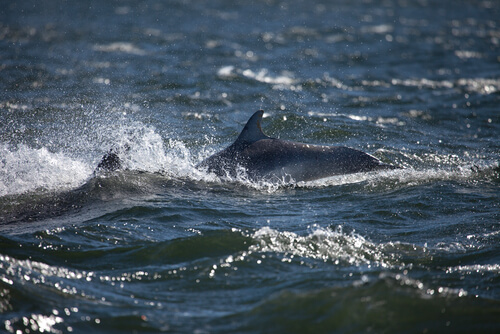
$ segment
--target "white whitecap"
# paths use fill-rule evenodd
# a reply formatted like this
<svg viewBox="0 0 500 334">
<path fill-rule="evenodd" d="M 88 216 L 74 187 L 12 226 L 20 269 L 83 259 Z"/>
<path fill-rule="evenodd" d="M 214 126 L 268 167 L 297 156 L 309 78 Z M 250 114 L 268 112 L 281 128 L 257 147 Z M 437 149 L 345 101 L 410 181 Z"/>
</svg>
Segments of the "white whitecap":
<svg viewBox="0 0 500 334">
<path fill-rule="evenodd" d="M 64 189 L 69 189 L 77 187 L 83 184 L 94 171 L 88 164 L 72 158 L 62 153 L 51 152 L 45 147 L 37 149 L 22 145 L 16 148 L 13 148 L 5 144 L 0 144 L 1 159 L 0 162 L 0 196 L 21 194 L 39 189 L 47 190 Z"/>
<path fill-rule="evenodd" d="M 128 42 L 113 42 L 115 43 L 105 44 L 94 45 L 94 50 L 104 52 L 119 52 L 137 55 L 144 55 L 147 53 L 146 52 L 133 44 Z"/>
</svg>

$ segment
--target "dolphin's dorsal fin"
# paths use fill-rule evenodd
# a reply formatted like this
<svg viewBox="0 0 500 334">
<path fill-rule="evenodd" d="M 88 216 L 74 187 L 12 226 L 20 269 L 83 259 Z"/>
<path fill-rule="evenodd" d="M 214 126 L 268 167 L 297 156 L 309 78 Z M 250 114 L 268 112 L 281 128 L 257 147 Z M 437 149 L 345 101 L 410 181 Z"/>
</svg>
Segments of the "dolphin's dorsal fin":
<svg viewBox="0 0 500 334">
<path fill-rule="evenodd" d="M 264 112 L 263 110 L 259 110 L 254 113 L 248 121 L 237 139 L 234 143 L 252 143 L 262 139 L 271 139 L 263 133 L 260 122 L 261 122 Z"/>
</svg>

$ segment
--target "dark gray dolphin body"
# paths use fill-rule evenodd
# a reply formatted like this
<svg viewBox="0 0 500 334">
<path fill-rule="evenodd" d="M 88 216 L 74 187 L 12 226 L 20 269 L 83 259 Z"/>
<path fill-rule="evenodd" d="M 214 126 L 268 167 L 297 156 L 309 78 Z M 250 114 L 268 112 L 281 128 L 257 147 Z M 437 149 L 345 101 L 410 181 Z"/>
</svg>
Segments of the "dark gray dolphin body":
<svg viewBox="0 0 500 334">
<path fill-rule="evenodd" d="M 250 179 L 255 180 L 292 179 L 297 182 L 314 180 L 336 175 L 392 169 L 398 168 L 387 164 L 364 152 L 346 147 L 314 145 L 271 138 L 263 133 L 260 123 L 264 112 L 260 110 L 253 114 L 234 143 L 222 151 L 202 161 L 196 168 L 204 169 L 221 177 L 228 176 L 234 177 L 240 169 L 244 170 Z"/>
<path fill-rule="evenodd" d="M 118 169 L 121 168 L 121 162 L 119 157 L 117 153 L 112 149 L 109 152 L 104 155 L 97 167 L 96 171 L 113 171 Z"/>
</svg>

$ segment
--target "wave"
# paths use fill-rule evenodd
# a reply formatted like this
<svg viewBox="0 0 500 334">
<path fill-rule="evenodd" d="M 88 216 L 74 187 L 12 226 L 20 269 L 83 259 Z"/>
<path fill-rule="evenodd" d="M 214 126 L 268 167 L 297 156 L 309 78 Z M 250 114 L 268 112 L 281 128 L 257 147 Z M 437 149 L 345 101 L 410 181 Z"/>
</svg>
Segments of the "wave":
<svg viewBox="0 0 500 334">
<path fill-rule="evenodd" d="M 335 176 L 314 181 L 294 183 L 293 180 L 253 181 L 243 173 L 235 177 L 223 180 L 216 176 L 196 169 L 193 154 L 181 143 L 172 141 L 164 148 L 163 143 L 154 142 L 127 152 L 128 157 L 124 161 L 127 169 L 109 173 L 97 174 L 90 163 L 71 158 L 61 153 L 51 153 L 46 148 L 36 149 L 21 146 L 16 150 L 10 151 L 5 160 L 4 169 L 0 173 L 2 188 L 0 207 L 0 220 L 2 224 L 14 222 L 33 221 L 54 217 L 83 208 L 91 203 L 105 203 L 111 201 L 120 201 L 126 198 L 136 198 L 179 190 L 189 192 L 222 190 L 226 191 L 247 193 L 249 189 L 258 193 L 273 193 L 287 191 L 291 189 L 315 189 L 328 187 L 349 186 L 356 191 L 383 192 L 443 181 L 449 181 L 470 183 L 487 182 L 497 182 L 500 174 L 499 164 L 495 162 L 478 167 L 475 163 L 454 166 L 419 169 L 408 168 L 397 170 Z"/>
<path fill-rule="evenodd" d="M 218 77 L 224 80 L 248 80 L 271 85 L 275 89 L 301 90 L 301 85 L 294 85 L 299 82 L 294 78 L 293 73 L 286 71 L 279 74 L 274 74 L 264 67 L 256 71 L 249 69 L 238 69 L 231 65 L 227 66 L 224 66 L 219 69 L 217 73 Z"/>
<path fill-rule="evenodd" d="M 498 264 L 462 265 L 450 266 L 449 258 L 464 253 L 452 243 L 420 246 L 401 242 L 376 242 L 367 239 L 355 231 L 345 232 L 341 226 L 330 228 L 313 226 L 303 235 L 290 231 L 282 231 L 267 227 L 252 230 L 228 229 L 201 231 L 194 233 L 192 229 L 183 232 L 176 237 L 170 229 L 170 240 L 156 240 L 157 233 L 145 234 L 132 226 L 123 225 L 120 229 L 111 224 L 92 224 L 83 226 L 56 227 L 21 236 L 1 236 L 0 241 L 6 250 L 0 256 L 1 281 L 27 280 L 33 283 L 53 284 L 63 277 L 71 286 L 71 281 L 95 279 L 102 282 L 115 281 L 164 280 L 181 275 L 204 276 L 213 278 L 217 276 L 224 277 L 229 272 L 239 270 L 252 270 L 261 265 L 274 267 L 278 265 L 305 266 L 315 268 L 326 262 L 341 273 L 356 272 L 372 276 L 391 271 L 404 273 L 413 270 L 439 269 L 443 274 L 456 275 L 474 272 L 479 275 L 498 274 L 499 268 Z M 121 271 L 135 268 L 138 263 L 148 270 L 147 274 L 131 272 L 126 275 Z M 411 283 L 408 278 L 403 282 L 416 287 L 425 294 L 431 292 L 422 288 L 421 283 Z M 50 264 L 62 261 L 74 264 L 71 269 Z M 496 244 L 499 235 L 486 234 L 482 236 Z M 22 248 L 17 246 L 19 237 L 25 240 Z M 488 261 L 489 252 L 477 255 Z M 481 251 L 482 245 L 466 245 Z M 183 274 L 178 273 L 178 268 L 183 268 Z M 397 279 L 402 280 L 404 275 L 397 275 Z M 450 289 L 440 290 L 452 293 Z M 113 270 L 108 266 L 113 262 Z"/>
<path fill-rule="evenodd" d="M 407 332 L 411 333 L 424 332 L 472 332 L 479 329 L 483 332 L 494 332 L 498 324 L 497 319 L 499 302 L 470 296 L 460 289 L 440 288 L 436 291 L 417 280 L 398 274 L 385 274 L 371 280 L 365 277 L 350 285 L 323 288 L 306 292 L 287 290 L 268 297 L 258 305 L 245 312 L 235 314 L 213 322 L 222 327 L 224 322 L 229 323 L 234 319 L 239 319 L 240 331 L 250 332 L 265 328 L 270 332 L 302 333 L 306 332 L 327 333 L 334 331 L 340 333 L 365 332 Z"/>
<path fill-rule="evenodd" d="M 431 248 L 402 243 L 383 242 L 379 243 L 368 240 L 356 232 L 344 232 L 341 227 L 331 228 L 312 227 L 303 235 L 290 231 L 280 231 L 267 227 L 245 231 L 238 229 L 207 231 L 165 240 L 148 239 L 132 226 L 108 233 L 117 226 L 102 224 L 95 225 L 62 227 L 17 237 L 27 239 L 20 248 L 15 237 L 0 237 L 5 252 L 0 255 L 0 294 L 5 297 L 0 303 L 0 310 L 11 310 L 15 299 L 23 300 L 23 305 L 51 305 L 48 313 L 31 313 L 30 324 L 47 326 L 47 333 L 71 326 L 82 326 L 78 319 L 91 316 L 103 322 L 116 320 L 120 315 L 107 313 L 109 309 L 121 306 L 124 310 L 143 301 L 137 285 L 145 289 L 158 288 L 162 291 L 159 299 L 148 304 L 147 314 L 157 316 L 156 311 L 181 316 L 181 310 L 173 311 L 159 306 L 167 300 L 171 302 L 175 294 L 164 294 L 166 285 L 171 292 L 188 284 L 197 293 L 220 293 L 221 289 L 230 295 L 242 277 L 252 277 L 254 297 L 249 297 L 245 305 L 230 309 L 218 307 L 210 315 L 212 327 L 223 333 L 225 325 L 235 319 L 241 331 L 256 331 L 263 327 L 274 332 L 330 332 L 334 327 L 338 332 L 379 331 L 434 331 L 462 328 L 472 331 L 479 325 L 496 327 L 499 303 L 497 299 L 488 299 L 486 287 L 476 295 L 475 285 L 460 284 L 457 288 L 428 279 L 429 271 L 452 277 L 475 275 L 495 278 L 500 270 L 496 264 L 448 266 L 457 251 L 441 246 Z M 12 317 L 6 325 L 10 328 L 22 327 L 24 319 Z M 50 301 L 63 299 L 66 306 L 74 301 L 78 307 L 57 308 Z M 286 270 L 291 276 L 285 280 L 273 276 Z M 482 234 L 496 243 L 498 234 Z M 182 319 L 192 319 L 193 315 L 183 314 Z M 195 300 L 185 300 L 192 307 Z M 148 323 L 154 330 L 156 325 L 153 321 Z M 100 310 L 99 317 L 95 313 L 95 308 Z M 277 287 L 274 278 L 280 282 Z"/>
<path fill-rule="evenodd" d="M 0 222 L 31 221 L 55 216 L 84 206 L 88 202 L 123 198 L 127 196 L 142 196 L 168 191 L 169 187 L 182 187 L 187 190 L 224 188 L 231 191 L 246 191 L 250 189 L 260 192 L 273 193 L 292 188 L 306 189 L 361 184 L 369 191 L 383 191 L 412 186 L 443 180 L 451 180 L 463 182 L 497 182 L 500 174 L 499 161 L 486 156 L 475 155 L 465 152 L 463 156 L 432 152 L 413 152 L 409 150 L 379 149 L 373 155 L 385 162 L 392 162 L 404 168 L 399 170 L 342 175 L 314 181 L 297 183 L 292 180 L 254 181 L 248 178 L 244 171 L 235 177 L 223 179 L 196 168 L 197 163 L 216 151 L 215 147 L 188 147 L 182 141 L 164 138 L 154 127 L 135 121 L 112 122 L 107 126 L 109 119 L 105 117 L 90 124 L 82 123 L 94 132 L 85 139 L 67 138 L 74 143 L 58 151 L 37 145 L 0 143 Z M 96 173 L 95 169 L 102 156 L 111 147 L 127 147 L 121 154 L 123 170 L 102 174 Z M 70 146 L 79 146 L 78 150 L 72 151 Z"/>
<path fill-rule="evenodd" d="M 344 233 L 340 227 L 335 230 L 319 228 L 314 229 L 309 235 L 301 236 L 291 232 L 281 232 L 265 227 L 255 232 L 252 237 L 258 243 L 249 248 L 252 251 L 281 253 L 284 257 L 283 261 L 291 261 L 294 257 L 307 258 L 325 261 L 331 261 L 335 264 L 351 265 L 356 266 L 370 266 L 392 267 L 394 263 L 391 255 L 387 256 L 383 254 L 383 249 L 370 242 L 360 235 L 353 232 L 349 234 Z"/>
</svg>

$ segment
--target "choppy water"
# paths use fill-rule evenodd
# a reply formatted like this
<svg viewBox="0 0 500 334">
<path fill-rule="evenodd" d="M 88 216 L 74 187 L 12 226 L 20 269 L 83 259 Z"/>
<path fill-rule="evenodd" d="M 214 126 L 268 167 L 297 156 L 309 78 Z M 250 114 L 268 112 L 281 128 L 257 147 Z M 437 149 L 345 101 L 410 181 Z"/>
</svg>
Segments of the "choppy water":
<svg viewBox="0 0 500 334">
<path fill-rule="evenodd" d="M 500 332 L 500 140 L 500 4 L 496 1 L 365 1 L 238 1 L 43 1 L 2 1 L 0 8 L 0 329 L 12 333 L 121 332 L 275 333 L 434 332 Z M 232 143 L 254 110 L 266 109 L 263 128 L 271 136 L 304 142 L 355 147 L 404 168 L 396 171 L 342 176 L 300 184 L 250 183 L 243 178 L 224 183 L 193 168 L 202 159 Z M 123 155 L 125 170 L 107 174 L 93 173 L 100 159 L 111 147 L 130 147 Z"/>
</svg>

